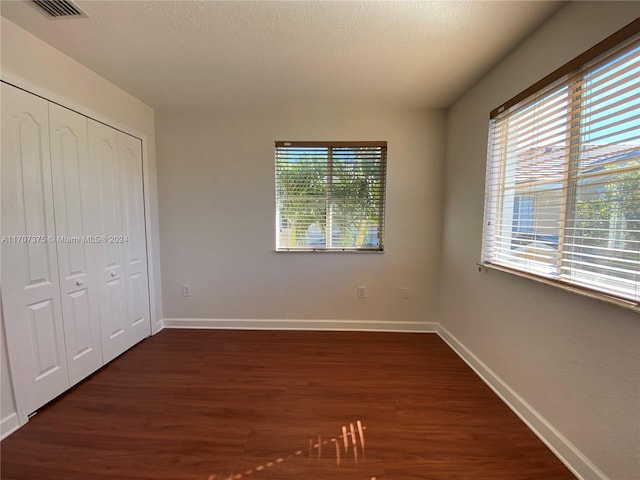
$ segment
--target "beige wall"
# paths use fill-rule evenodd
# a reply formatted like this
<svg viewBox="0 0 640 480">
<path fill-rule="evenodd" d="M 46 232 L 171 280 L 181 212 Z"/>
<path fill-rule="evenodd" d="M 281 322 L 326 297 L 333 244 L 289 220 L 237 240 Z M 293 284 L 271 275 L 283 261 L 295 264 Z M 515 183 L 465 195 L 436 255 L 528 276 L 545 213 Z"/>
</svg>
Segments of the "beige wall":
<svg viewBox="0 0 640 480">
<path fill-rule="evenodd" d="M 640 475 L 640 318 L 630 311 L 497 271 L 478 273 L 476 263 L 480 257 L 483 210 L 484 181 L 489 111 L 640 15 L 640 3 L 611 3 L 570 2 L 549 21 L 464 95 L 451 109 L 448 118 L 445 196 L 441 269 L 442 295 L 439 321 L 451 332 L 611 479 L 630 480 Z"/>
<path fill-rule="evenodd" d="M 153 263 L 159 266 L 159 254 L 155 154 L 155 135 L 154 110 L 67 56 L 56 50 L 16 25 L 2 17 L 1 22 L 1 67 L 3 78 L 16 77 L 30 85 L 45 90 L 60 99 L 65 99 L 121 126 L 129 127 L 147 136 L 148 155 L 146 159 L 149 173 L 149 178 L 151 209 L 151 231 Z M 4 373 L 1 379 L 2 401 L 2 418 L 11 413 L 5 410 L 13 406 L 6 400 L 12 395 L 11 385 L 7 382 L 8 378 Z M 160 282 L 160 270 L 156 267 L 152 281 L 159 288 Z M 158 297 L 155 307 L 157 315 L 161 318 L 161 305 Z M 0 341 L 4 342 L 4 330 Z M 3 372 L 6 364 L 3 357 Z"/>
<path fill-rule="evenodd" d="M 393 322 L 433 322 L 437 298 L 444 126 L 444 114 L 440 112 L 336 110 L 307 108 L 296 110 L 230 112 L 157 111 L 158 160 L 164 315 L 169 318 L 374 320 Z M 316 253 L 275 253 L 274 140 L 388 140 L 388 167 L 385 254 Z M 193 297 L 182 298 L 180 285 L 191 284 Z M 357 286 L 366 286 L 367 298 L 361 301 L 356 298 Z M 411 300 L 401 300 L 402 286 L 411 287 Z"/>
</svg>

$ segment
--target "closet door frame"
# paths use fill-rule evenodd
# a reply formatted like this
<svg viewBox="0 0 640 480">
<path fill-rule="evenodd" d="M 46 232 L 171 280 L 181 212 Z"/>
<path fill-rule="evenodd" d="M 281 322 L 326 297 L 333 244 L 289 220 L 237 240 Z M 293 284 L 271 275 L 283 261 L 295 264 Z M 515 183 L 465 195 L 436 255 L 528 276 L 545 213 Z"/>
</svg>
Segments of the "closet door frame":
<svg viewBox="0 0 640 480">
<path fill-rule="evenodd" d="M 139 131 L 59 95 L 14 75 L 0 70 L 0 81 L 7 84 L 65 108 L 72 110 L 88 118 L 104 124 L 141 140 L 142 146 L 142 169 L 144 213 L 145 236 L 149 299 L 150 325 L 151 337 L 163 329 L 160 301 L 159 263 L 154 260 L 155 250 L 153 246 L 151 218 L 152 207 L 151 190 L 151 177 L 149 161 L 149 144 L 147 134 Z M 16 380 L 20 373 L 13 368 L 16 362 L 11 360 L 11 348 L 8 348 L 10 378 L 13 390 L 19 426 L 27 424 L 30 413 L 28 409 L 28 399 L 24 391 Z M 6 313 L 3 309 L 2 316 L 6 318 Z"/>
</svg>

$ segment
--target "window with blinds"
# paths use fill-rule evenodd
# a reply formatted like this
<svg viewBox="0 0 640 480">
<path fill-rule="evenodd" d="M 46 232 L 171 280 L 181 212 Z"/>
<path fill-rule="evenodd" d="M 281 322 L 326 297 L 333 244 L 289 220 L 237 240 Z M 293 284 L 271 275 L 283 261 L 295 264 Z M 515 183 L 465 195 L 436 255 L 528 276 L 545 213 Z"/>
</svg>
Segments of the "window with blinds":
<svg viewBox="0 0 640 480">
<path fill-rule="evenodd" d="M 282 251 L 383 251 L 387 143 L 383 142 L 288 142 L 280 141 L 275 143 L 276 191 L 276 249 Z"/>
<path fill-rule="evenodd" d="M 639 21 L 637 20 L 491 113 L 489 138 L 483 245 L 483 262 L 621 299 L 637 305 L 640 301 L 640 50 Z"/>
</svg>

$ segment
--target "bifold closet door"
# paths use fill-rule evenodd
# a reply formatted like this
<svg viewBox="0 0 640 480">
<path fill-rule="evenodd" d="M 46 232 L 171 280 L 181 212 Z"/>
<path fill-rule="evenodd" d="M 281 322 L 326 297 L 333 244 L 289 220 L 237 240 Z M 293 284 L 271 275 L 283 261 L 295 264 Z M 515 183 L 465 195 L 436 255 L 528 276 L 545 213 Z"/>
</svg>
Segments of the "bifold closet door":
<svg viewBox="0 0 640 480">
<path fill-rule="evenodd" d="M 90 154 L 98 170 L 98 182 L 96 193 L 97 207 L 96 211 L 97 233 L 101 240 L 97 245 L 98 253 L 99 310 L 100 308 L 103 358 L 106 363 L 149 335 L 150 331 L 144 221 L 142 189 L 142 162 L 140 141 L 103 124 L 89 120 L 89 136 Z"/>
<path fill-rule="evenodd" d="M 21 410 L 30 413 L 66 390 L 70 384 L 68 372 L 59 284 L 50 154 L 48 106 L 47 101 L 2 83 L 1 145 L 2 209 L 2 287 L 4 316 L 11 370 L 17 394 L 21 397 Z"/>
<path fill-rule="evenodd" d="M 75 384 L 103 365 L 98 304 L 97 259 L 98 251 L 95 244 L 95 198 L 97 171 L 89 156 L 88 147 L 88 118 L 55 104 L 49 104 L 50 142 L 57 242 L 58 272 L 60 286 L 67 359 L 71 384 Z"/>
<path fill-rule="evenodd" d="M 140 140 L 2 82 L 1 218 L 2 252 L 1 270 L 4 320 L 8 351 L 20 415 L 31 413 L 150 334 L 150 318 L 142 169 L 142 144 Z"/>
</svg>

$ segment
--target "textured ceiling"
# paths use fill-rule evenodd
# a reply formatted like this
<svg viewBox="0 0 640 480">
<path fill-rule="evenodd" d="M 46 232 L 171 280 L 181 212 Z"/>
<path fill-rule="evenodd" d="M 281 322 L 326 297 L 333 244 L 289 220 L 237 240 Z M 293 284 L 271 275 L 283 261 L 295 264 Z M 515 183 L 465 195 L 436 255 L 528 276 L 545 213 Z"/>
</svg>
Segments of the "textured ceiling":
<svg viewBox="0 0 640 480">
<path fill-rule="evenodd" d="M 285 105 L 346 103 L 356 105 L 410 108 L 438 108 L 448 106 L 475 80 L 535 28 L 559 6 L 558 2 L 521 1 L 483 2 L 310 2 L 118 1 L 77 1 L 90 18 L 50 20 L 25 1 L 0 1 L 2 15 L 93 70 L 154 108 L 247 108 Z"/>
</svg>

